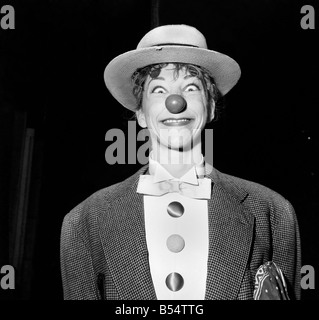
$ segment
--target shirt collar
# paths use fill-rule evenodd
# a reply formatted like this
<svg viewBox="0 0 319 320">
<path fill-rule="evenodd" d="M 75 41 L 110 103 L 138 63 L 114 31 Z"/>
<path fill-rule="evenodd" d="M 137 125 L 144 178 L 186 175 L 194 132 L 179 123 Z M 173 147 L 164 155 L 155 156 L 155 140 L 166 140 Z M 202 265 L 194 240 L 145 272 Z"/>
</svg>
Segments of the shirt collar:
<svg viewBox="0 0 319 320">
<path fill-rule="evenodd" d="M 154 182 L 159 182 L 167 180 L 177 180 L 185 182 L 190 184 L 197 185 L 198 185 L 198 178 L 204 178 L 205 176 L 205 163 L 203 155 L 201 157 L 201 161 L 195 165 L 181 177 L 180 178 L 176 178 L 169 173 L 159 162 L 153 159 L 152 158 L 152 152 L 149 157 L 149 172 L 154 178 Z"/>
</svg>

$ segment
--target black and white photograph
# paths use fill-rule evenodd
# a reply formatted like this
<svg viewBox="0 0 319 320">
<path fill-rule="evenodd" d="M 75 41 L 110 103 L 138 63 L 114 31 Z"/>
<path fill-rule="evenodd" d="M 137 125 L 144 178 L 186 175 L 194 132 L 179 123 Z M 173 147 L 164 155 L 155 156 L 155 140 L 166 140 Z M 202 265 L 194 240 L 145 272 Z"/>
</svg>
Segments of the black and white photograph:
<svg viewBox="0 0 319 320">
<path fill-rule="evenodd" d="M 0 300 L 111 300 L 110 312 L 115 316 L 150 317 L 160 315 L 188 316 L 210 314 L 213 304 L 204 300 L 319 300 L 319 240 L 317 234 L 319 227 L 319 97 L 318 1 L 284 0 L 13 0 L 0 3 Z M 149 304 L 151 300 L 160 300 L 158 305 Z"/>
</svg>

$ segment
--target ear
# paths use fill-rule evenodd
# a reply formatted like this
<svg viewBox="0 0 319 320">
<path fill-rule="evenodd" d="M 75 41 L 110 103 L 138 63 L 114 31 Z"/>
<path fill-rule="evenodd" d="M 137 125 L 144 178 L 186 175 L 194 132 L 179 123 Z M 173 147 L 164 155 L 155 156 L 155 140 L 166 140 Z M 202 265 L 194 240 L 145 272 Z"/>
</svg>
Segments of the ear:
<svg viewBox="0 0 319 320">
<path fill-rule="evenodd" d="M 214 119 L 215 115 L 215 101 L 213 100 L 211 107 L 210 109 L 209 107 L 209 113 L 207 118 L 208 120 L 208 122 L 210 122 Z"/>
<path fill-rule="evenodd" d="M 145 118 L 145 115 L 143 111 L 141 110 L 143 109 L 140 109 L 136 111 L 136 116 L 138 123 L 142 128 L 146 128 L 147 126 Z"/>
</svg>

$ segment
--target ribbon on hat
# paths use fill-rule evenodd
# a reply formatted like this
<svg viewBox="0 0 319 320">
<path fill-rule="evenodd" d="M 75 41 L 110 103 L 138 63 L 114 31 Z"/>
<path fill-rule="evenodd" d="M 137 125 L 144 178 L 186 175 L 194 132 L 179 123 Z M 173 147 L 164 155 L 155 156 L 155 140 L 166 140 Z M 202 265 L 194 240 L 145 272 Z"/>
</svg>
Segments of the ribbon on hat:
<svg viewBox="0 0 319 320">
<path fill-rule="evenodd" d="M 207 178 L 199 178 L 196 185 L 188 183 L 184 181 L 174 179 L 156 182 L 154 182 L 154 177 L 151 175 L 141 175 L 138 182 L 137 192 L 142 194 L 156 196 L 161 196 L 168 193 L 175 192 L 187 197 L 198 199 L 210 199 L 211 195 L 211 179 Z"/>
</svg>

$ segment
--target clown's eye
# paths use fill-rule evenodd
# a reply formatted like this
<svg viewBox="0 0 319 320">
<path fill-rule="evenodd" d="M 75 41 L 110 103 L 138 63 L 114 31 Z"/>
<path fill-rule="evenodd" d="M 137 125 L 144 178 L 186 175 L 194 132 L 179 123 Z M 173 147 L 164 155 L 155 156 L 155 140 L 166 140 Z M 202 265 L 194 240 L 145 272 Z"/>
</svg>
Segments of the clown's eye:
<svg viewBox="0 0 319 320">
<path fill-rule="evenodd" d="M 189 92 L 192 91 L 196 91 L 200 90 L 200 87 L 196 84 L 192 83 L 192 84 L 187 85 L 185 89 L 185 91 Z"/>
<path fill-rule="evenodd" d="M 151 92 L 154 93 L 165 93 L 165 89 L 164 88 L 160 86 L 155 86 L 157 87 L 153 88 Z"/>
</svg>

